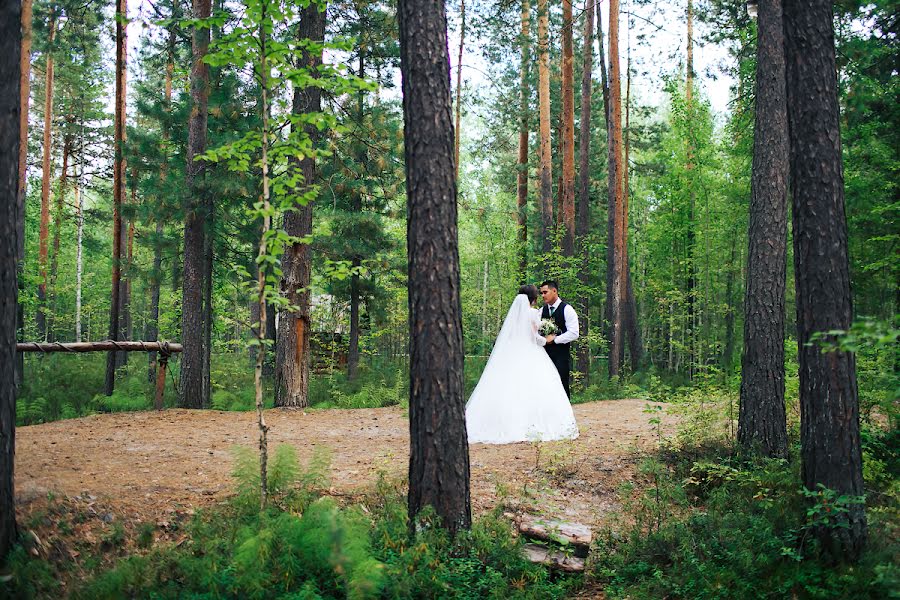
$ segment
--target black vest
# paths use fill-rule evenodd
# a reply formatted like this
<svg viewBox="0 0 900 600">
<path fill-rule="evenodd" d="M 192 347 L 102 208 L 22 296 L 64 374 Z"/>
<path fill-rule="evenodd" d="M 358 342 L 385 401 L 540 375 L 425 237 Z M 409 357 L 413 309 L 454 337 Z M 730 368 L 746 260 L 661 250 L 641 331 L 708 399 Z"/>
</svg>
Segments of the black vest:
<svg viewBox="0 0 900 600">
<path fill-rule="evenodd" d="M 541 312 L 541 319 L 552 319 L 555 323 L 559 331 L 557 335 L 567 332 L 564 313 L 568 303 L 561 301 L 551 317 L 548 305 L 544 305 Z M 570 343 L 561 344 L 553 343 L 544 346 L 548 353 L 552 355 L 558 353 L 569 354 Z"/>
</svg>

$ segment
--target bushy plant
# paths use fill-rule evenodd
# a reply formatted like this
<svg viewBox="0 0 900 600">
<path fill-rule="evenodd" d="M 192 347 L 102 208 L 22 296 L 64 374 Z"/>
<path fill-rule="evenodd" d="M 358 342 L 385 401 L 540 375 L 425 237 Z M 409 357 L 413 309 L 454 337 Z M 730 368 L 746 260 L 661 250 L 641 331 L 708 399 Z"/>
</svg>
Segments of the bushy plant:
<svg viewBox="0 0 900 600">
<path fill-rule="evenodd" d="M 324 458 L 314 458 L 306 469 L 301 469 L 291 448 L 280 447 L 272 458 L 270 509 L 258 511 L 258 491 L 254 499 L 253 452 L 239 452 L 235 474 L 239 485 L 235 498 L 222 506 L 198 513 L 186 529 L 188 542 L 174 546 L 157 547 L 144 556 L 128 558 L 74 590 L 71 597 L 95 600 L 128 597 L 176 598 L 289 598 L 294 599 L 363 598 L 523 598 L 544 599 L 561 598 L 581 586 L 581 577 L 554 577 L 548 570 L 525 560 L 510 522 L 496 513 L 477 519 L 472 528 L 452 539 L 429 510 L 423 513 L 411 538 L 402 486 L 381 478 L 360 504 L 342 507 L 330 497 L 317 497 Z M 308 490 L 298 496 L 296 489 Z"/>
<path fill-rule="evenodd" d="M 888 442 L 895 434 L 888 431 L 864 435 L 864 452 L 878 462 L 866 478 L 870 539 L 869 548 L 857 565 L 834 565 L 818 551 L 813 529 L 833 524 L 831 515 L 859 499 L 840 497 L 829 489 L 806 490 L 802 487 L 798 462 L 762 459 L 751 454 L 739 454 L 722 426 L 713 426 L 699 408 L 699 398 L 685 399 L 682 430 L 659 449 L 662 460 L 646 459 L 637 471 L 645 483 L 638 492 L 632 484 L 622 489 L 624 509 L 620 522 L 601 532 L 596 543 L 594 573 L 604 583 L 611 598 L 820 598 L 887 598 L 896 589 L 900 571 L 893 560 L 898 550 L 895 531 L 897 512 L 896 452 Z"/>
</svg>

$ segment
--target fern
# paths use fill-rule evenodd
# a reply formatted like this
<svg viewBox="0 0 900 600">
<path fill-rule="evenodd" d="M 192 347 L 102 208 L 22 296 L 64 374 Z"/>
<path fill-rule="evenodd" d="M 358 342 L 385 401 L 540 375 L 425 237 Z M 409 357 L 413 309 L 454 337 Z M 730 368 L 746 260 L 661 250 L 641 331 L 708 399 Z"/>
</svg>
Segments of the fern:
<svg viewBox="0 0 900 600">
<path fill-rule="evenodd" d="M 316 448 L 305 469 L 300 466 L 295 448 L 287 444 L 282 444 L 276 448 L 268 464 L 267 481 L 267 490 L 270 501 L 275 505 L 288 507 L 301 513 L 317 496 L 318 491 L 328 486 L 331 460 L 331 451 L 323 447 Z M 234 458 L 232 475 L 236 483 L 236 494 L 232 503 L 243 513 L 251 513 L 258 509 L 260 497 L 260 479 L 258 454 L 251 448 L 244 446 L 234 446 L 231 451 Z"/>
</svg>

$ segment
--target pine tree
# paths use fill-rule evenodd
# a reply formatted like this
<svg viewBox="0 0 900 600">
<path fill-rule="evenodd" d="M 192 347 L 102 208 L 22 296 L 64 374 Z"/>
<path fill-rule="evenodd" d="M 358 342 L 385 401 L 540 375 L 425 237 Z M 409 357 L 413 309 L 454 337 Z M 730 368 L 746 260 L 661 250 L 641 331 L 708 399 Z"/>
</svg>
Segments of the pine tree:
<svg viewBox="0 0 900 600">
<path fill-rule="evenodd" d="M 756 446 L 766 456 L 787 458 L 788 446 L 784 393 L 784 335 L 787 226 L 788 136 L 785 90 L 785 59 L 781 0 L 762 0 L 759 4 L 757 53 L 756 102 L 750 208 L 749 244 L 745 302 L 744 345 L 742 359 L 738 439 L 746 447 Z"/>
<path fill-rule="evenodd" d="M 410 334 L 410 430 L 409 507 L 410 527 L 414 529 L 417 515 L 427 506 L 433 506 L 443 526 L 453 533 L 471 527 L 469 460 L 465 425 L 463 387 L 463 357 L 456 196 L 447 48 L 447 26 L 443 0 L 416 2 L 401 0 L 398 7 L 403 93 L 405 153 L 407 174 Z"/>
<path fill-rule="evenodd" d="M 4 562 L 16 539 L 14 479 L 16 393 L 15 366 L 18 293 L 17 275 L 19 259 L 18 224 L 18 195 L 21 183 L 18 173 L 21 122 L 19 116 L 23 101 L 20 95 L 22 38 L 22 6 L 19 0 L 0 3 L 0 81 L 6 82 L 0 91 L 0 562 Z"/>
</svg>

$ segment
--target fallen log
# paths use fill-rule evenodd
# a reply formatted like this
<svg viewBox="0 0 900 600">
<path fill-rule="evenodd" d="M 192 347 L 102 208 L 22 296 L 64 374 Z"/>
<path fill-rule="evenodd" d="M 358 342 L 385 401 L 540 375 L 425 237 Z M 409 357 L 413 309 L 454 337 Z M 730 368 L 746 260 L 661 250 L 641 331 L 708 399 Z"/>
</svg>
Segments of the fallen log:
<svg viewBox="0 0 900 600">
<path fill-rule="evenodd" d="M 127 341 L 106 340 L 94 342 L 74 342 L 70 343 L 54 342 L 43 343 L 35 342 L 16 343 L 16 352 L 37 352 L 46 353 L 61 352 L 76 353 L 114 351 L 124 351 L 159 352 L 159 359 L 157 365 L 157 373 L 154 405 L 157 410 L 163 410 L 163 396 L 168 358 L 173 354 L 182 352 L 183 348 L 181 344 L 172 342 L 161 341 Z"/>
<path fill-rule="evenodd" d="M 546 547 L 535 544 L 526 544 L 523 548 L 524 555 L 530 562 L 541 564 L 559 570 L 572 573 L 583 572 L 585 568 L 585 559 L 569 555 L 557 550 L 552 550 Z"/>
<path fill-rule="evenodd" d="M 523 517 L 516 523 L 521 534 L 528 538 L 560 544 L 574 546 L 578 554 L 586 556 L 592 541 L 592 533 L 589 527 L 581 524 L 557 520 L 532 517 Z"/>
<path fill-rule="evenodd" d="M 54 342 L 41 343 L 37 342 L 25 342 L 16 344 L 16 352 L 41 352 L 45 353 L 58 352 L 74 352 L 78 353 L 85 352 L 108 351 L 141 351 L 146 352 L 155 351 L 165 354 L 180 353 L 183 349 L 181 344 L 172 342 L 119 341 L 106 340 L 94 342 L 74 342 L 70 343 Z"/>
</svg>

